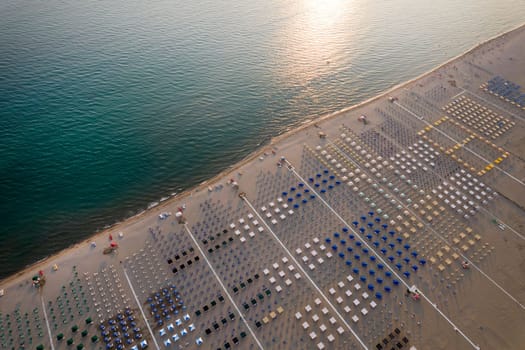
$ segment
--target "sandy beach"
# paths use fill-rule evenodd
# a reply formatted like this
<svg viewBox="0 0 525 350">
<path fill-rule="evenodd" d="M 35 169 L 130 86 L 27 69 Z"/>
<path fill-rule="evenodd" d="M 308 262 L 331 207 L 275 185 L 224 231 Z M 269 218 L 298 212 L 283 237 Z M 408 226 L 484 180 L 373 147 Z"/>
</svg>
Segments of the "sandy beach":
<svg viewBox="0 0 525 350">
<path fill-rule="evenodd" d="M 212 179 L 34 265 L 0 282 L 0 341 L 2 348 L 87 349 L 168 349 L 172 348 L 243 349 L 518 349 L 525 345 L 525 282 L 520 278 L 525 272 L 525 215 L 525 162 L 524 158 L 525 100 L 520 106 L 525 84 L 525 25 L 485 42 L 426 73 L 359 104 L 319 118 L 285 134 Z M 102 252 L 112 244 L 118 247 L 108 254 Z M 39 277 L 43 286 L 33 286 Z"/>
</svg>

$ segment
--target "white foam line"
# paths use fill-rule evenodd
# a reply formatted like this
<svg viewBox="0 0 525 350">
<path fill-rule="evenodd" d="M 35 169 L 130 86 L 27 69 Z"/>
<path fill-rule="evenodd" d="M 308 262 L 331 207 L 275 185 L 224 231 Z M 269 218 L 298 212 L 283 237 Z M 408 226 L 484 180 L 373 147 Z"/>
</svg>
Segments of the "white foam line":
<svg viewBox="0 0 525 350">
<path fill-rule="evenodd" d="M 258 339 L 242 313 L 234 301 L 232 297 L 229 293 L 227 289 L 206 256 L 201 248 L 198 243 L 193 234 L 187 226 L 187 223 L 185 223 L 184 226 L 187 232 L 193 241 L 208 265 L 212 272 L 224 291 L 231 303 L 234 307 L 238 313 L 258 345 L 261 350 L 265 350 L 264 349 L 261 343 Z"/>
<path fill-rule="evenodd" d="M 398 101 L 394 101 L 394 105 L 395 104 L 400 107 L 426 124 L 431 127 L 438 132 L 452 141 L 457 144 L 461 144 L 463 148 L 470 152 L 474 155 L 488 164 L 493 163 L 479 154 L 469 148 L 464 144 L 456 140 L 440 129 L 424 120 L 423 117 L 420 117 L 416 114 L 397 102 Z M 496 165 L 493 167 L 498 170 L 512 179 L 521 185 L 525 187 L 525 183 L 503 169 Z"/>
<path fill-rule="evenodd" d="M 316 192 L 314 188 L 309 185 L 297 172 L 292 164 L 286 159 L 284 160 L 289 166 L 290 169 L 300 181 L 306 185 L 323 203 L 338 219 L 358 237 L 360 236 L 335 210 Z M 480 350 L 479 346 L 477 345 L 439 309 L 437 307 L 435 303 L 433 302 L 418 288 L 422 297 L 453 327 L 456 332 L 463 336 L 464 339 L 475 349 Z M 384 265 L 388 267 L 393 274 L 408 288 L 411 288 L 390 265 L 370 246 L 366 240 L 360 239 L 360 240 L 369 250 L 374 252 L 377 259 L 379 259 Z"/>
<path fill-rule="evenodd" d="M 489 101 L 473 92 L 472 91 L 463 89 L 464 93 L 465 91 L 467 92 L 489 104 L 490 104 L 495 107 L 516 118 L 522 121 L 525 121 L 525 119 L 524 118 L 513 113 L 509 111 L 504 108 L 497 105 L 492 102 Z"/>
<path fill-rule="evenodd" d="M 155 345 L 157 350 L 160 350 L 159 346 L 152 330 L 148 322 L 143 309 L 139 300 L 136 294 L 128 275 L 125 268 L 123 268 L 123 271 L 127 281 L 129 285 L 133 295 L 141 313 L 146 325 Z"/>
<path fill-rule="evenodd" d="M 419 219 L 425 226 L 431 230 L 434 235 L 438 237 L 441 241 L 452 247 L 452 249 L 458 253 L 465 260 L 471 265 L 492 283 L 512 300 L 525 310 L 525 306 L 522 304 L 506 290 L 483 271 L 467 257 L 456 247 L 453 245 L 445 238 L 436 231 L 435 231 L 433 227 L 427 223 L 416 213 L 409 207 L 394 193 L 387 189 L 390 194 L 396 198 L 399 203 L 415 217 L 419 218 Z M 363 171 L 367 172 L 351 159 L 345 152 L 332 142 L 328 141 L 331 145 L 337 149 L 344 157 L 353 163 L 359 168 Z"/>
<path fill-rule="evenodd" d="M 42 309 L 43 311 L 44 317 L 48 332 L 48 334 L 50 341 L 51 350 L 55 350 L 53 340 L 49 323 L 47 316 L 47 314 L 44 301 L 43 296 L 41 296 Z"/>
<path fill-rule="evenodd" d="M 249 201 L 244 195 L 240 198 L 242 198 L 245 202 L 251 209 L 255 215 L 257 215 L 267 228 L 274 238 L 279 244 L 287 253 L 291 259 L 301 271 L 303 274 L 322 297 L 325 301 L 332 309 L 334 313 L 338 316 L 343 323 L 365 350 L 369 350 L 366 345 L 357 334 L 350 326 L 322 291 L 317 285 L 310 277 L 303 268 L 301 264 L 297 261 L 293 255 L 277 236 L 275 233 Z"/>
</svg>

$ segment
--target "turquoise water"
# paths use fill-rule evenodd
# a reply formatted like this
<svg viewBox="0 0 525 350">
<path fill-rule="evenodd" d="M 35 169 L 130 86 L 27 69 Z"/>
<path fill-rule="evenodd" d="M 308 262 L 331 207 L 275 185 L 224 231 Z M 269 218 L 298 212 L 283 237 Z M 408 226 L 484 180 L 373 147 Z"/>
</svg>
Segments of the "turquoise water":
<svg viewBox="0 0 525 350">
<path fill-rule="evenodd" d="M 195 185 L 240 160 L 271 138 L 313 117 L 351 105 L 421 73 L 493 35 L 516 26 L 525 18 L 525 8 L 519 0 L 435 0 L 430 3 L 412 0 L 290 0 L 246 1 L 102 0 L 65 1 L 3 0 L 0 4 L 0 207 L 2 222 L 0 226 L 0 279 L 41 258 L 89 236 L 95 231 L 144 209 L 151 203 Z"/>
</svg>

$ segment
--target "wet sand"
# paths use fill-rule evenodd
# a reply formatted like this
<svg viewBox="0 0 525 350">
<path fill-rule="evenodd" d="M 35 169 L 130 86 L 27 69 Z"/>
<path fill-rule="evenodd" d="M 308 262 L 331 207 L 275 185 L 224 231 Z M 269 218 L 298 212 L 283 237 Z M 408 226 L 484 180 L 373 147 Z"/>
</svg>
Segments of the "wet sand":
<svg viewBox="0 0 525 350">
<path fill-rule="evenodd" d="M 525 168 L 523 141 L 525 109 L 499 96 L 508 84 L 493 92 L 486 87 L 496 75 L 519 85 L 525 85 L 525 52 L 522 47 L 525 31 L 523 26 L 488 41 L 425 74 L 351 108 L 322 117 L 273 140 L 270 144 L 216 177 L 156 207 L 100 233 L 1 282 L 5 295 L 0 298 L 0 345 L 4 348 L 54 348 L 141 349 L 145 339 L 149 348 L 328 349 L 414 347 L 418 349 L 521 349 L 525 337 L 520 330 L 525 323 L 525 284 L 519 277 L 525 272 L 524 240 Z M 40 288 L 32 287 L 32 277 L 42 271 L 47 282 Z M 101 252 L 110 244 L 110 235 L 119 248 L 107 256 Z M 419 290 L 419 301 L 405 292 L 413 285 Z M 366 115 L 366 124 L 358 119 Z"/>
</svg>

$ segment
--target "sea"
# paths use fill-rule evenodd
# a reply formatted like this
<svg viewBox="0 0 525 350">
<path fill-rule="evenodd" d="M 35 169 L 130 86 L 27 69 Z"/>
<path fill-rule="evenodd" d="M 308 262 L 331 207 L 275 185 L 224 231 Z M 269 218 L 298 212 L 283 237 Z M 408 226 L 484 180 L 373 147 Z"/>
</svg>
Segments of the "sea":
<svg viewBox="0 0 525 350">
<path fill-rule="evenodd" d="M 281 134 L 319 116 L 351 106 L 430 69 L 497 34 L 520 25 L 525 17 L 524 0 L 236 0 L 1 0 L 0 9 L 0 279 L 84 239 L 110 225 L 134 215 L 223 171 Z"/>
</svg>

